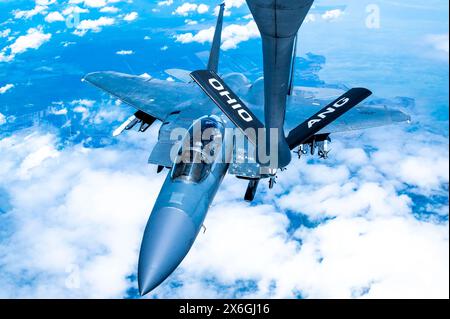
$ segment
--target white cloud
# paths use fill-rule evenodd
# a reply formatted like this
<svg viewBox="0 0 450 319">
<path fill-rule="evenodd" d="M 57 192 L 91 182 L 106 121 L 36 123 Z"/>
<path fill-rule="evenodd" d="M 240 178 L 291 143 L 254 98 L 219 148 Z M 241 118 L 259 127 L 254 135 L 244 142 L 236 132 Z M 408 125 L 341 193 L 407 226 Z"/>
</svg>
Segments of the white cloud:
<svg viewBox="0 0 450 319">
<path fill-rule="evenodd" d="M 423 145 L 420 154 L 402 154 L 397 150 L 391 149 L 375 153 L 372 157 L 374 164 L 385 174 L 396 177 L 402 182 L 419 189 L 422 194 L 431 194 L 431 191 L 443 183 L 448 183 L 449 178 L 448 157 L 448 152 L 443 152 L 442 155 L 432 155 L 431 157 L 429 152 L 437 152 L 427 145 Z M 398 164 L 394 166 L 391 165 L 393 158 L 396 158 Z M 421 154 L 428 154 L 426 156 Z"/>
<path fill-rule="evenodd" d="M 6 123 L 6 118 L 1 112 L 0 114 L 0 125 L 2 125 Z"/>
<path fill-rule="evenodd" d="M 139 76 L 145 79 L 150 79 L 153 77 L 147 73 L 144 73 Z"/>
<path fill-rule="evenodd" d="M 211 28 L 198 31 L 195 35 L 191 33 L 186 33 L 180 34 L 175 36 L 176 42 L 187 43 L 196 42 L 200 43 L 211 42 L 213 37 L 214 31 L 214 27 L 211 27 Z"/>
<path fill-rule="evenodd" d="M 160 48 L 161 51 L 166 51 L 169 47 L 166 45 Z"/>
<path fill-rule="evenodd" d="M 209 11 L 209 6 L 205 4 L 200 4 L 198 5 L 194 3 L 184 2 L 181 6 L 177 7 L 173 13 L 171 14 L 175 14 L 183 16 L 187 16 L 190 14 L 188 13 L 196 12 L 200 14 L 203 14 Z"/>
<path fill-rule="evenodd" d="M 86 99 L 78 99 L 80 100 L 75 100 L 71 102 L 70 101 L 71 109 L 74 113 L 78 113 L 82 115 L 81 116 L 80 122 L 84 122 L 91 115 L 90 108 L 91 110 L 95 103 L 95 101 Z"/>
<path fill-rule="evenodd" d="M 449 34 L 447 33 L 448 34 L 432 35 L 428 36 L 428 40 L 433 44 L 436 50 L 446 52 L 444 53 L 449 53 Z"/>
<path fill-rule="evenodd" d="M 50 114 L 59 115 L 67 115 L 68 113 L 68 112 L 67 108 L 63 108 L 57 109 L 53 107 L 50 111 L 52 113 Z"/>
<path fill-rule="evenodd" d="M 0 62 L 9 62 L 14 58 L 10 56 L 9 56 L 3 52 L 1 50 L 0 52 Z"/>
<path fill-rule="evenodd" d="M 125 15 L 123 19 L 123 20 L 128 21 L 133 21 L 137 19 L 138 17 L 138 13 L 136 12 L 132 12 L 130 13 Z"/>
<path fill-rule="evenodd" d="M 230 25 L 224 28 L 222 38 L 223 39 L 222 46 L 224 50 L 232 49 L 236 48 L 239 43 L 246 41 L 253 38 L 259 38 L 260 34 L 256 24 L 254 21 L 251 21 L 245 25 Z"/>
<path fill-rule="evenodd" d="M 209 6 L 208 6 L 204 4 L 200 4 L 199 6 L 198 4 L 197 11 L 199 14 L 203 14 L 209 11 Z"/>
<path fill-rule="evenodd" d="M 38 49 L 41 45 L 50 40 L 52 35 L 49 33 L 44 33 L 41 27 L 36 28 L 32 28 L 28 29 L 27 34 L 19 37 L 15 40 L 15 42 L 0 51 L 0 62 L 8 62 L 14 59 L 17 54 L 23 53 L 30 49 Z"/>
<path fill-rule="evenodd" d="M 92 107 L 94 106 L 95 102 L 94 100 L 84 99 L 77 99 L 79 100 L 74 100 L 71 102 L 69 103 L 72 105 L 80 105 L 91 108 Z"/>
<path fill-rule="evenodd" d="M 187 18 L 184 22 L 188 25 L 194 25 L 198 24 L 198 22 L 194 20 L 188 19 Z"/>
<path fill-rule="evenodd" d="M 231 13 L 230 9 L 234 8 L 238 8 L 245 4 L 245 0 L 225 0 L 224 3 L 225 3 L 225 7 L 224 16 L 230 16 L 231 14 Z M 216 15 L 217 16 L 219 12 L 219 6 L 216 6 L 214 9 L 214 15 Z"/>
<path fill-rule="evenodd" d="M 448 298 L 449 291 L 448 174 L 448 138 L 413 130 L 405 133 L 402 128 L 390 127 L 334 140 L 329 161 L 294 159 L 288 170 L 279 174 L 278 182 L 270 192 L 265 182 L 260 184 L 256 202 L 251 205 L 241 201 L 247 184 L 230 175 L 226 177 L 205 220 L 206 234 L 200 233 L 192 249 L 177 271 L 148 297 L 228 297 L 281 298 L 286 297 L 327 298 Z M 166 174 L 156 175 L 154 166 L 145 166 L 149 150 L 156 139 L 157 129 L 152 126 L 150 136 L 129 132 L 121 136 L 118 144 L 98 149 L 88 149 L 80 145 L 62 147 L 57 136 L 39 131 L 31 134 L 24 131 L 0 140 L 0 192 L 6 192 L 9 206 L 6 214 L 0 214 L 0 224 L 11 225 L 10 232 L 0 232 L 0 297 L 117 298 L 125 296 L 130 288 L 136 288 L 135 276 L 139 245 L 146 220 Z M 443 196 L 442 219 L 425 218 L 437 208 L 430 202 L 419 220 L 414 215 L 420 210 L 413 203 L 413 193 L 428 198 Z M 70 111 L 91 115 L 88 120 L 98 123 L 103 118 L 118 118 L 95 110 L 95 101 L 81 99 L 70 102 Z M 76 290 L 67 286 L 72 273 L 80 280 Z M 251 282 L 249 290 L 242 289 L 242 282 Z M 315 223 L 315 227 L 307 228 L 308 223 Z M 209 42 L 213 35 L 204 35 Z"/>
<path fill-rule="evenodd" d="M 293 162 L 286 172 L 279 175 L 278 183 L 270 192 L 264 182 L 257 191 L 263 204 L 249 205 L 241 201 L 247 184 L 237 182 L 233 176 L 227 176 L 205 221 L 207 232 L 200 235 L 194 247 L 172 279 L 155 290 L 149 297 L 169 297 L 228 298 L 236 296 L 236 288 L 221 288 L 238 286 L 236 282 L 250 280 L 257 288 L 241 295 L 250 298 L 291 298 L 299 295 L 309 298 L 448 298 L 449 241 L 448 228 L 448 206 L 444 207 L 443 220 L 417 220 L 413 215 L 414 208 L 411 198 L 405 192 L 405 183 L 416 185 L 418 194 L 427 194 L 431 188 L 438 193 L 448 185 L 448 177 L 444 165 L 448 166 L 448 140 L 435 136 L 424 136 L 419 133 L 404 133 L 401 128 L 393 128 L 388 132 L 381 129 L 366 133 L 364 137 L 359 136 L 359 144 L 350 136 L 347 143 L 336 141 L 332 158 L 325 164 L 304 160 Z M 410 161 L 409 157 L 416 155 L 419 162 L 422 158 L 415 150 L 429 144 L 430 139 L 438 143 L 432 149 L 426 149 L 424 154 L 434 154 L 423 166 L 443 162 L 432 170 L 425 170 L 424 174 L 433 175 L 422 181 L 408 181 L 392 172 Z M 296 217 L 287 218 L 286 211 L 301 219 L 318 223 L 317 227 L 294 226 L 294 231 L 288 231 Z M 369 144 L 377 150 L 366 153 L 361 145 Z M 183 282 L 183 287 L 175 288 L 169 284 L 174 281 Z M 385 143 L 394 133 L 396 137 L 392 143 Z M 217 281 L 218 288 L 210 281 Z M 413 169 L 409 174 L 417 174 Z"/>
<path fill-rule="evenodd" d="M 329 10 L 322 14 L 322 19 L 326 20 L 327 21 L 332 21 L 336 20 L 343 15 L 343 11 L 339 9 L 332 9 L 334 10 Z"/>
<path fill-rule="evenodd" d="M 201 278 L 215 278 L 221 285 L 233 287 L 238 280 L 253 280 L 257 286 L 256 291 L 243 295 L 252 298 L 296 298 L 296 291 L 306 298 L 347 298 L 363 296 L 367 298 L 444 297 L 448 294 L 447 272 L 448 268 L 448 244 L 447 225 L 436 225 L 418 222 L 412 218 L 389 217 L 370 221 L 362 217 L 346 218 L 336 218 L 311 229 L 300 227 L 293 236 L 287 233 L 289 222 L 286 216 L 268 205 L 251 206 L 241 203 L 214 205 L 206 220 L 207 232 L 200 234 L 196 244 L 184 262 L 182 268 L 173 280 L 183 281 L 183 288 L 174 289 L 164 285 L 153 292 L 160 297 L 199 297 L 233 297 L 234 290 L 207 291 L 212 290 L 210 285 L 202 284 L 197 289 L 191 283 L 202 283 Z"/>
<path fill-rule="evenodd" d="M 81 116 L 81 121 L 83 121 L 87 119 L 89 115 L 89 110 L 85 107 L 81 105 L 77 105 L 72 109 L 74 113 L 79 113 L 83 116 Z"/>
<path fill-rule="evenodd" d="M 13 11 L 13 16 L 14 14 L 15 19 L 29 19 L 33 17 L 38 14 L 45 14 L 48 7 L 46 6 L 36 5 L 33 9 L 29 10 L 17 10 Z"/>
<path fill-rule="evenodd" d="M 29 49 L 36 49 L 40 47 L 44 43 L 50 40 L 52 34 L 46 34 L 39 28 L 32 28 L 27 31 L 27 35 L 22 36 L 18 37 L 14 43 L 10 45 L 10 50 L 13 55 L 25 52 Z"/>
<path fill-rule="evenodd" d="M 387 189 L 376 183 L 367 183 L 359 185 L 352 182 L 344 183 L 338 183 L 332 181 L 315 190 L 308 189 L 304 193 L 299 187 L 295 187 L 289 194 L 281 197 L 279 203 L 281 208 L 289 210 L 298 210 L 298 203 L 302 202 L 302 212 L 314 220 L 326 217 L 341 216 L 354 216 L 363 210 L 367 216 L 373 216 L 377 214 L 395 215 L 399 214 L 403 215 L 407 213 L 409 208 L 410 200 L 407 196 L 397 196 L 392 189 Z M 333 169 L 325 169 L 318 174 L 325 176 L 327 171 L 336 171 Z M 340 177 L 339 180 L 348 180 L 348 176 L 344 177 Z M 317 185 L 317 182 L 311 181 L 312 185 Z M 307 172 L 312 176 L 315 172 Z M 328 179 L 322 179 L 323 182 Z"/>
<path fill-rule="evenodd" d="M 114 24 L 115 22 L 115 18 L 101 17 L 95 20 L 86 19 L 88 20 L 83 20 L 76 26 L 77 30 L 73 33 L 79 36 L 84 36 L 89 30 L 93 32 L 100 32 L 103 26 L 110 26 Z"/>
<path fill-rule="evenodd" d="M 60 43 L 65 47 L 69 47 L 68 46 L 76 44 L 76 42 L 64 41 Z"/>
<path fill-rule="evenodd" d="M 165 0 L 163 1 L 158 1 L 157 5 L 160 6 L 169 6 L 173 4 L 173 0 Z"/>
<path fill-rule="evenodd" d="M 225 0 L 225 6 L 229 8 L 234 8 L 232 7 L 238 8 L 245 4 L 245 0 Z"/>
<path fill-rule="evenodd" d="M 112 6 L 108 6 L 101 8 L 99 11 L 103 13 L 116 13 L 120 10 L 116 7 Z"/>
<path fill-rule="evenodd" d="M 405 157 L 400 165 L 397 174 L 401 179 L 403 181 L 411 185 L 415 185 L 422 188 L 437 188 L 440 184 L 448 182 L 449 172 L 448 160 L 444 158 L 433 159 L 428 156 L 405 156 Z"/>
<path fill-rule="evenodd" d="M 0 31 L 0 38 L 5 38 L 9 36 L 11 32 L 11 29 L 6 29 L 2 31 Z"/>
<path fill-rule="evenodd" d="M 448 298 L 448 244 L 448 221 L 417 220 L 413 215 L 413 204 L 405 192 L 403 176 L 390 173 L 409 161 L 419 148 L 429 154 L 433 163 L 448 158 L 448 140 L 414 133 L 405 133 L 400 129 L 391 129 L 389 134 L 379 129 L 356 139 L 351 137 L 333 142 L 333 156 L 326 162 L 300 160 L 292 163 L 287 172 L 281 173 L 274 189 L 269 191 L 265 182 L 259 186 L 257 202 L 251 205 L 241 201 L 247 183 L 227 175 L 205 221 L 206 233 L 201 233 L 190 252 L 177 271 L 148 297 L 221 297 L 278 298 L 302 296 L 308 298 Z M 157 175 L 152 166 L 143 169 L 148 155 L 148 138 L 134 132 L 121 136 L 120 143 L 107 148 L 89 149 L 77 145 L 59 149 L 56 136 L 38 132 L 28 136 L 24 132 L 0 140 L 0 153 L 4 155 L 0 169 L 0 188 L 6 185 L 11 205 L 9 212 L 0 216 L 14 226 L 13 231 L 0 240 L 1 257 L 0 297 L 123 297 L 130 287 L 136 287 L 136 282 L 127 278 L 136 272 L 139 244 L 148 214 L 164 179 L 164 174 Z M 410 181 L 421 193 L 447 187 L 448 177 L 436 185 L 433 177 L 426 184 Z M 80 284 L 78 289 L 67 289 L 67 279 L 74 264 Z M 295 217 L 320 222 L 315 228 L 295 225 Z M 92 108 L 94 101 L 78 100 L 70 104 Z M 247 291 L 237 283 L 251 281 L 254 288 Z M 152 128 L 150 140 L 155 141 L 158 129 Z M 367 143 L 374 148 L 366 153 L 363 147 Z M 439 172 L 433 170 L 426 173 L 439 176 Z M 182 282 L 174 288 L 173 281 Z M 386 144 L 387 137 L 395 139 Z M 287 210 L 294 216 L 288 219 Z"/>
<path fill-rule="evenodd" d="M 81 8 L 77 6 L 70 6 L 68 7 L 62 11 L 62 14 L 65 15 L 70 15 L 74 13 L 87 13 L 90 11 L 87 9 Z"/>
<path fill-rule="evenodd" d="M 154 201 L 164 178 L 153 170 L 137 171 L 146 161 L 144 149 L 138 144 L 132 148 L 88 149 L 78 146 L 57 150 L 58 141 L 55 136 L 48 134 L 23 134 L 0 140 L 0 153 L 9 155 L 1 157 L 0 176 L 9 180 L 0 182 L 1 186 L 8 184 L 11 199 L 21 201 L 20 205 L 15 207 L 10 216 L 0 215 L 1 221 L 15 220 L 14 232 L 7 235 L 3 231 L 0 241 L 2 271 L 0 275 L 0 296 L 36 298 L 40 296 L 67 297 L 116 298 L 125 296 L 132 280 L 126 278 L 136 271 L 136 256 L 145 222 L 151 209 L 147 201 Z M 70 275 L 76 276 L 75 287 Z M 143 140 L 136 132 L 134 139 Z M 123 167 L 124 160 L 132 164 Z M 29 185 L 20 191 L 21 185 Z M 96 190 L 93 197 L 92 189 Z"/>
<path fill-rule="evenodd" d="M 26 156 L 21 163 L 18 170 L 18 176 L 22 179 L 26 179 L 30 177 L 30 171 L 38 167 L 43 164 L 43 162 L 49 159 L 57 158 L 59 156 L 59 152 L 55 149 L 54 145 L 48 144 L 43 145 Z"/>
<path fill-rule="evenodd" d="M 36 5 L 47 6 L 48 6 L 55 3 L 57 1 L 55 0 L 35 0 L 36 4 Z"/>
<path fill-rule="evenodd" d="M 305 18 L 304 23 L 306 23 L 315 22 L 316 20 L 316 16 L 313 14 L 307 14 L 307 16 Z"/>
<path fill-rule="evenodd" d="M 5 93 L 14 87 L 14 85 L 12 84 L 7 84 L 1 87 L 0 88 L 0 94 L 4 94 Z"/>
<path fill-rule="evenodd" d="M 196 10 L 198 6 L 197 5 L 197 4 L 186 2 L 181 5 L 182 6 L 177 7 L 173 13 L 173 14 L 177 14 L 182 16 L 186 16 L 191 12 Z"/>
<path fill-rule="evenodd" d="M 442 59 L 448 61 L 449 53 L 449 35 L 448 33 L 446 34 L 435 34 L 429 35 L 425 37 L 425 42 L 433 48 L 435 53 L 434 56 L 438 56 L 437 57 Z M 432 55 L 434 54 L 429 54 Z"/>
<path fill-rule="evenodd" d="M 70 4 L 78 4 L 82 3 L 86 6 L 89 7 L 98 8 L 103 7 L 107 5 L 107 1 L 105 0 L 70 0 L 69 3 Z"/>
<path fill-rule="evenodd" d="M 56 11 L 52 12 L 51 12 L 45 17 L 45 21 L 49 23 L 55 22 L 58 21 L 65 21 L 65 20 L 64 16 L 60 13 Z"/>
<path fill-rule="evenodd" d="M 119 55 L 131 55 L 135 53 L 131 50 L 119 50 L 121 51 L 117 51 L 116 54 Z"/>
<path fill-rule="evenodd" d="M 237 48 L 237 45 L 242 42 L 247 41 L 250 39 L 259 37 L 260 35 L 256 24 L 253 20 L 244 25 L 232 24 L 227 26 L 223 29 L 222 36 L 222 49 L 225 50 Z M 175 36 L 176 41 L 183 43 L 197 42 L 199 43 L 212 42 L 213 37 L 215 28 L 211 27 L 212 28 L 204 29 L 199 31 L 195 34 L 189 33 L 180 34 Z"/>
</svg>

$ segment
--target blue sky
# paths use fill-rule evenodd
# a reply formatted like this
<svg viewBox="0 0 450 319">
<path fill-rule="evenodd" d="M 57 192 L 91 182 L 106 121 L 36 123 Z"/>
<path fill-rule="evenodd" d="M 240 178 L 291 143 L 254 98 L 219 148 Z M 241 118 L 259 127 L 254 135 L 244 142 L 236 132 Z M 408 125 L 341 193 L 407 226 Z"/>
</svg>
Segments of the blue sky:
<svg viewBox="0 0 450 319">
<path fill-rule="evenodd" d="M 190 253 L 173 275 L 147 297 L 247 297 L 304 298 L 449 297 L 448 172 L 448 1 L 324 1 L 316 1 L 302 29 L 298 52 L 300 71 L 296 85 L 327 86 L 366 86 L 377 96 L 409 113 L 413 120 L 411 124 L 334 136 L 329 160 L 303 159 L 294 162 L 287 172 L 279 174 L 278 183 L 272 191 L 262 184 L 254 204 L 242 202 L 246 185 L 227 175 L 205 222 L 207 231 L 199 236 Z M 111 70 L 172 80 L 163 70 L 170 68 L 196 69 L 203 66 L 216 17 L 214 1 L 70 0 L 0 1 L 0 297 L 61 297 L 120 298 L 137 296 L 136 275 L 138 252 L 143 229 L 164 178 L 145 162 L 157 138 L 158 124 L 143 135 L 132 131 L 113 139 L 110 132 L 133 111 L 80 81 L 85 73 L 100 70 Z M 262 75 L 261 54 L 259 35 L 244 0 L 230 0 L 224 28 L 221 72 L 243 71 L 252 81 Z"/>
</svg>

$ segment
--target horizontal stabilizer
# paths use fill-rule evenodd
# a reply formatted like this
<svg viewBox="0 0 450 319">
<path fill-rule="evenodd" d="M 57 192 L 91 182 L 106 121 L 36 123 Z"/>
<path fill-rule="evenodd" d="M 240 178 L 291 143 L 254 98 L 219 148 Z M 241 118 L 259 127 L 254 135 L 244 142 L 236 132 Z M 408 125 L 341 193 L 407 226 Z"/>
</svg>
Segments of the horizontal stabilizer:
<svg viewBox="0 0 450 319">
<path fill-rule="evenodd" d="M 199 70 L 191 73 L 192 78 L 223 112 L 247 137 L 256 146 L 256 137 L 259 129 L 264 128 L 264 126 L 255 115 L 245 104 L 225 83 L 215 72 L 208 70 Z M 249 130 L 253 134 L 248 134 Z"/>
<path fill-rule="evenodd" d="M 288 135 L 287 140 L 290 149 L 293 149 L 297 146 L 304 143 L 312 136 L 331 123 L 355 106 L 364 100 L 372 94 L 370 90 L 363 88 L 353 88 L 322 109 L 295 128 L 290 131 Z"/>
</svg>

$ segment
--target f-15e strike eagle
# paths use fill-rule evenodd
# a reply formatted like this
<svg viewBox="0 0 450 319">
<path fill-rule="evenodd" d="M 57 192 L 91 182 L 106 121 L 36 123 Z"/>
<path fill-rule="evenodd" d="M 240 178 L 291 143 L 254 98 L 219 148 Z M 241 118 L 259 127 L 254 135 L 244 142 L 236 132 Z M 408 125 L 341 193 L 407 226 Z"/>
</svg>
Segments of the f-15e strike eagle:
<svg viewBox="0 0 450 319">
<path fill-rule="evenodd" d="M 140 123 L 139 131 L 143 132 L 157 120 L 162 122 L 159 132 L 158 141 L 151 154 L 148 162 L 157 165 L 158 173 L 168 167 L 168 173 L 147 224 L 141 246 L 138 268 L 138 280 L 140 295 L 146 294 L 163 282 L 177 267 L 187 254 L 202 226 L 207 212 L 222 181 L 227 172 L 249 182 L 244 199 L 252 202 L 261 179 L 268 179 L 270 189 L 274 183 L 277 171 L 287 167 L 291 160 L 292 150 L 299 155 L 318 152 L 319 157 L 326 158 L 328 154 L 329 134 L 378 126 L 399 122 L 409 121 L 409 116 L 398 110 L 369 106 L 353 108 L 372 94 L 366 88 L 353 88 L 322 108 L 316 105 L 318 100 L 323 105 L 331 99 L 327 98 L 326 89 L 316 89 L 318 95 L 313 99 L 304 99 L 300 93 L 303 88 L 293 87 L 294 64 L 298 31 L 314 0 L 246 0 L 261 35 L 263 51 L 264 75 L 264 86 L 249 82 L 244 75 L 235 73 L 220 75 L 218 71 L 224 4 L 220 8 L 208 63 L 206 70 L 193 71 L 169 70 L 179 81 L 173 82 L 112 72 L 94 72 L 85 76 L 85 80 L 138 110 L 112 134 L 116 135 Z M 180 139 L 173 140 L 173 132 L 180 129 L 185 129 Z M 254 97 L 264 96 L 264 114 L 259 114 L 261 98 Z M 295 108 L 295 114 L 289 115 L 285 124 L 286 109 Z M 301 122 L 298 126 L 292 125 L 292 119 Z M 257 114 L 264 117 L 264 125 L 258 118 Z M 238 142 L 239 133 L 244 143 Z M 289 130 L 286 136 L 285 128 Z"/>
</svg>

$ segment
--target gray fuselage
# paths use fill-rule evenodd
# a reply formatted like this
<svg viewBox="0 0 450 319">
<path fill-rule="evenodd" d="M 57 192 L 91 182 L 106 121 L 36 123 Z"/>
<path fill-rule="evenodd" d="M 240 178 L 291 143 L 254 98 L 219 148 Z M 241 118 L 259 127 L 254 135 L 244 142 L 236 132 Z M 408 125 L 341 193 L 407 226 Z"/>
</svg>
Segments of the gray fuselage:
<svg viewBox="0 0 450 319">
<path fill-rule="evenodd" d="M 181 262 L 189 251 L 203 224 L 206 214 L 229 167 L 228 161 L 232 147 L 227 147 L 226 143 L 232 143 L 232 138 L 227 137 L 223 129 L 220 152 L 214 159 L 214 163 L 201 161 L 195 164 L 182 162 L 174 164 L 167 176 L 156 201 L 146 227 L 143 238 L 140 253 L 138 271 L 138 277 L 140 293 L 144 294 L 155 288 L 171 274 Z M 213 117 L 203 117 L 203 119 L 210 119 Z"/>
</svg>

